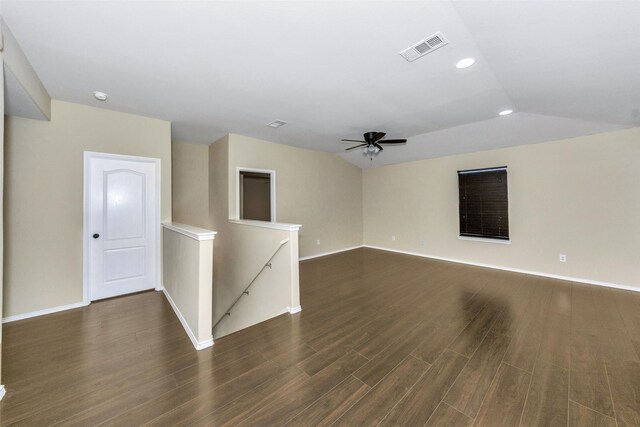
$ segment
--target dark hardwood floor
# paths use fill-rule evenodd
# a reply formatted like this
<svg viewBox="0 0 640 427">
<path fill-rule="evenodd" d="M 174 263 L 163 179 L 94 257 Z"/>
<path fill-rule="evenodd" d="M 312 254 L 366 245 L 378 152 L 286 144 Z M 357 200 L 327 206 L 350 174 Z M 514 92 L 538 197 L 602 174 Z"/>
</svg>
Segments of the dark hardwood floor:
<svg viewBox="0 0 640 427">
<path fill-rule="evenodd" d="M 211 348 L 196 353 L 163 294 L 151 292 L 95 303 L 88 307 L 4 325 L 2 380 L 8 391 L 0 406 L 1 425 L 127 426 L 154 425 L 351 426 L 355 425 L 462 426 L 640 426 L 640 294 L 365 249 L 360 249 L 301 263 L 302 313 L 285 315 L 221 339 Z"/>
</svg>

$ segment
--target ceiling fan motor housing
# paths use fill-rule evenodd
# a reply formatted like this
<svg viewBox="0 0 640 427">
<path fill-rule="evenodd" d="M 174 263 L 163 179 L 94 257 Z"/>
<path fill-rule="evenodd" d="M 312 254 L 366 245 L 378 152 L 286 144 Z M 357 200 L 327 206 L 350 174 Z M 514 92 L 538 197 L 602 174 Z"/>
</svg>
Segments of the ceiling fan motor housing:
<svg viewBox="0 0 640 427">
<path fill-rule="evenodd" d="M 382 138 L 387 134 L 383 132 L 367 132 L 362 135 L 367 143 L 371 143 L 376 141 Z"/>
</svg>

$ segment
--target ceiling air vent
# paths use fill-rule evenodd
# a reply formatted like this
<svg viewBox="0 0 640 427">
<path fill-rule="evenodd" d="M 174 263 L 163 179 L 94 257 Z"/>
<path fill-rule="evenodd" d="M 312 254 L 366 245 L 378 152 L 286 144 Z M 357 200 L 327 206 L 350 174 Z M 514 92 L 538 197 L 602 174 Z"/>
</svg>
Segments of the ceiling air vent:
<svg viewBox="0 0 640 427">
<path fill-rule="evenodd" d="M 408 48 L 400 52 L 400 55 L 406 59 L 407 61 L 411 62 L 441 47 L 446 45 L 448 43 L 444 37 L 440 32 L 434 34 Z"/>
<path fill-rule="evenodd" d="M 280 120 L 275 120 L 271 122 L 266 125 L 273 128 L 278 128 L 286 124 L 287 122 Z"/>
</svg>

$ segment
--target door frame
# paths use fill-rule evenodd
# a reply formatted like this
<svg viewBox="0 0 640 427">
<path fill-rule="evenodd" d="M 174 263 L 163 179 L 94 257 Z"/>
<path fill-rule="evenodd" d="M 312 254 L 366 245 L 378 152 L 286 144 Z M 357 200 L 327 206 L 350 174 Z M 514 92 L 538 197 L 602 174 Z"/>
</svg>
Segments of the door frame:
<svg viewBox="0 0 640 427">
<path fill-rule="evenodd" d="M 251 172 L 269 174 L 270 176 L 270 204 L 271 222 L 276 222 L 276 171 L 274 170 L 263 169 L 243 167 L 236 167 L 235 180 L 235 193 L 236 197 L 235 210 L 235 219 L 242 220 L 240 217 L 240 199 L 241 195 L 240 182 L 240 176 L 241 172 Z"/>
<path fill-rule="evenodd" d="M 90 222 L 91 204 L 91 190 L 90 179 L 91 175 L 90 162 L 91 159 L 101 159 L 130 161 L 142 163 L 150 163 L 155 166 L 156 184 L 156 192 L 155 196 L 156 200 L 155 218 L 156 228 L 156 285 L 155 290 L 159 291 L 162 290 L 161 239 L 161 159 L 155 158 L 88 151 L 84 151 L 83 206 L 83 302 L 86 306 L 92 302 L 91 295 L 91 280 L 90 261 L 91 257 L 90 244 L 91 243 L 89 226 Z"/>
</svg>

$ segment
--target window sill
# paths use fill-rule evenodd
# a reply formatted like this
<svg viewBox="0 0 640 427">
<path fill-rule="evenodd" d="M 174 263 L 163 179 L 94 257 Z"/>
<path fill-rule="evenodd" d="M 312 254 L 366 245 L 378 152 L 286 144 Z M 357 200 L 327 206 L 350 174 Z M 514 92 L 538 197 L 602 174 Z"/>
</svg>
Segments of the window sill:
<svg viewBox="0 0 640 427">
<path fill-rule="evenodd" d="M 482 238 L 472 237 L 462 236 L 458 236 L 458 239 L 461 240 L 476 241 L 488 243 L 509 244 L 512 242 L 510 240 L 506 240 L 489 238 Z"/>
</svg>

